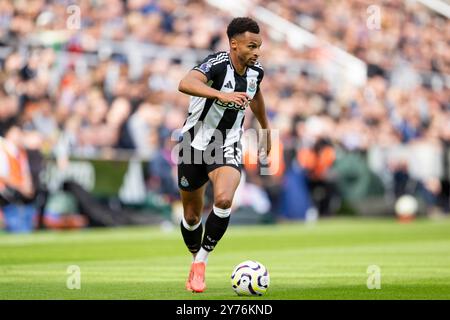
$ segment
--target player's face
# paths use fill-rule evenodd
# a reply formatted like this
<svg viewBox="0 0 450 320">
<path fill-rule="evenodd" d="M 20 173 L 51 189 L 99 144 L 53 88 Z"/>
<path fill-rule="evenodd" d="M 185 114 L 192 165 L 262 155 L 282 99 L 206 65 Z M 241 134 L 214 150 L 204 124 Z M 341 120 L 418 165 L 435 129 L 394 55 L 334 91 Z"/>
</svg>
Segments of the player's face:
<svg viewBox="0 0 450 320">
<path fill-rule="evenodd" d="M 257 34 L 249 32 L 245 32 L 232 39 L 231 44 L 231 49 L 236 51 L 237 56 L 241 63 L 247 66 L 253 66 L 256 62 L 260 55 L 260 48 L 262 43 L 261 36 Z"/>
</svg>

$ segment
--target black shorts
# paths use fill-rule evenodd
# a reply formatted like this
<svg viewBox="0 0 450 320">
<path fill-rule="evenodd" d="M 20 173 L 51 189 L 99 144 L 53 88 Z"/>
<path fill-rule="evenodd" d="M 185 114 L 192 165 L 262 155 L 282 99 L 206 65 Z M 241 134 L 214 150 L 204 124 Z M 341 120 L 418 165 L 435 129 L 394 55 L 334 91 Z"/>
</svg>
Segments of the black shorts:
<svg viewBox="0 0 450 320">
<path fill-rule="evenodd" d="M 229 146 L 225 147 L 208 148 L 204 151 L 196 149 L 189 145 L 189 146 L 180 149 L 179 153 L 178 172 L 178 187 L 184 191 L 193 191 L 203 186 L 209 179 L 208 174 L 212 171 L 223 166 L 230 166 L 236 168 L 241 174 L 242 166 L 242 147 L 239 141 Z M 184 151 L 188 152 L 190 156 L 186 157 L 186 153 Z"/>
</svg>

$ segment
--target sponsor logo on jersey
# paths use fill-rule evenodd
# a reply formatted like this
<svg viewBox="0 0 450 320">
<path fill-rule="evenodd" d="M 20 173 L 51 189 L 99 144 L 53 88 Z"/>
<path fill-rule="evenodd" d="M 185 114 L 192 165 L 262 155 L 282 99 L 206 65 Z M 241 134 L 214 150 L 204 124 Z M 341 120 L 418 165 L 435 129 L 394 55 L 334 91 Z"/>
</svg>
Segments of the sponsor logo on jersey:
<svg viewBox="0 0 450 320">
<path fill-rule="evenodd" d="M 224 108 L 238 110 L 239 112 L 239 110 L 243 111 L 248 106 L 249 102 L 248 100 L 244 105 L 237 105 L 236 103 L 232 102 L 224 102 L 217 99 L 213 102 L 216 104 Z"/>
</svg>

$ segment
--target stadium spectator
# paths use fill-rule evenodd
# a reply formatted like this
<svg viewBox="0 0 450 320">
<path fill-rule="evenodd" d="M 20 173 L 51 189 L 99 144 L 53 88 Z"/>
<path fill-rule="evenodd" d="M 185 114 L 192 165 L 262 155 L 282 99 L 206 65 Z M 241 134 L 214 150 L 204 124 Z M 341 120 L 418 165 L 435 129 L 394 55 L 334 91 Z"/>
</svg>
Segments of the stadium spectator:
<svg viewBox="0 0 450 320">
<path fill-rule="evenodd" d="M 24 139 L 22 130 L 18 125 L 13 125 L 6 130 L 4 137 L 0 138 L 0 203 L 5 217 L 6 229 L 13 232 L 30 232 L 34 227 L 36 210 L 33 203 L 35 194 L 28 158 L 24 145 Z"/>
</svg>

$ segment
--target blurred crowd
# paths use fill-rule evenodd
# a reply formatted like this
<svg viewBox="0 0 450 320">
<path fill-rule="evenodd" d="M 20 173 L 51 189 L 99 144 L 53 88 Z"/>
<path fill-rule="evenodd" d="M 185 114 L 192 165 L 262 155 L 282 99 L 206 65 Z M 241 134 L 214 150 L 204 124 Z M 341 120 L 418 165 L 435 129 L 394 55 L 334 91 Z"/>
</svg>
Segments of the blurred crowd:
<svg viewBox="0 0 450 320">
<path fill-rule="evenodd" d="M 450 134 L 450 21 L 414 1 L 378 1 L 381 11 L 380 30 L 367 28 L 367 7 L 373 3 L 365 0 L 299 1 L 253 0 L 254 5 L 263 6 L 366 62 L 368 66 L 368 81 L 363 87 L 346 86 L 337 90 L 338 79 L 327 79 L 317 72 L 324 57 L 320 48 L 293 49 L 286 42 L 270 32 L 269 26 L 262 25 L 263 44 L 261 62 L 266 70 L 262 88 L 272 128 L 279 130 L 281 141 L 278 161 L 282 164 L 274 175 L 262 178 L 254 167 L 246 166 L 246 181 L 271 204 L 262 209 L 282 215 L 289 201 L 284 199 L 287 175 L 300 172 L 309 193 L 310 204 L 324 215 L 337 213 L 334 199 L 343 197 L 339 173 L 334 170 L 340 159 L 349 154 L 358 154 L 381 182 L 384 191 L 395 198 L 407 193 L 420 194 L 429 212 L 448 211 Z M 187 0 L 88 0 L 70 1 L 20 0 L 12 1 L 0 0 L 0 135 L 4 137 L 12 124 L 17 124 L 26 133 L 23 145 L 56 157 L 62 166 L 71 155 L 94 156 L 107 149 L 129 150 L 151 160 L 148 186 L 175 200 L 177 195 L 174 165 L 169 153 L 175 142 L 170 138 L 173 131 L 182 127 L 186 116 L 189 97 L 177 92 L 178 82 L 185 73 L 203 58 L 203 53 L 229 49 L 225 29 L 231 17 L 203 1 Z M 255 120 L 250 112 L 246 115 L 245 128 L 256 127 Z M 164 47 L 180 54 L 165 57 L 157 54 Z M 129 50 L 116 50 L 119 43 L 131 45 Z M 240 199 L 241 204 L 251 203 L 250 199 Z M 196 52 L 196 59 L 188 60 Z"/>
</svg>

